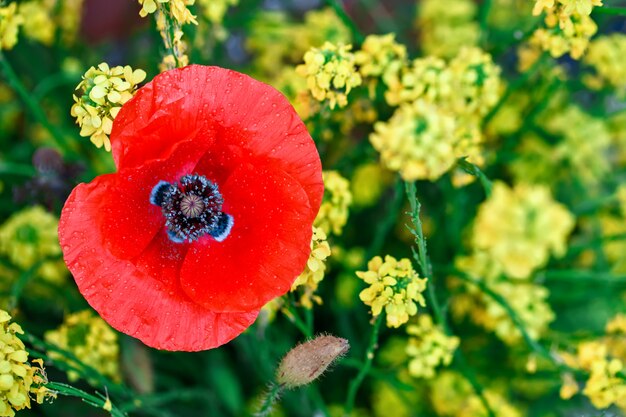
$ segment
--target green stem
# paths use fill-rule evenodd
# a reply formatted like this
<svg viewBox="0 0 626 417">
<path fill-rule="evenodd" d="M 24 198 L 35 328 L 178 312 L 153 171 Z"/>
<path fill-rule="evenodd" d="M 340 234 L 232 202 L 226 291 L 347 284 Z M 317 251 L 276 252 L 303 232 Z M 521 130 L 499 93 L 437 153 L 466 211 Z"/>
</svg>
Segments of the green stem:
<svg viewBox="0 0 626 417">
<path fill-rule="evenodd" d="M 485 46 L 488 36 L 488 18 L 491 8 L 493 4 L 493 0 L 483 0 L 482 4 L 479 11 L 479 18 L 480 30 L 481 44 Z"/>
<path fill-rule="evenodd" d="M 266 417 L 271 413 L 273 406 L 278 399 L 283 390 L 283 386 L 275 383 L 271 383 L 270 389 L 268 393 L 264 399 L 258 411 L 254 415 L 257 417 Z"/>
<path fill-rule="evenodd" d="M 94 407 L 104 409 L 110 413 L 114 417 L 125 417 L 127 415 L 110 402 L 109 398 L 98 393 L 98 396 L 91 395 L 81 390 L 66 384 L 53 382 L 50 382 L 44 385 L 49 389 L 61 395 L 80 398 L 86 403 Z"/>
<path fill-rule="evenodd" d="M 8 83 L 15 91 L 31 113 L 40 124 L 49 132 L 57 146 L 69 154 L 74 154 L 66 139 L 56 126 L 51 124 L 47 118 L 43 110 L 26 89 L 19 79 L 17 75 L 2 52 L 0 52 L 0 66 L 6 77 Z"/>
<path fill-rule="evenodd" d="M 492 184 L 491 180 L 480 170 L 480 168 L 474 164 L 470 162 L 464 157 L 459 159 L 458 160 L 458 164 L 461 169 L 467 173 L 472 175 L 476 177 L 480 182 L 484 190 L 487 197 L 491 196 Z"/>
<path fill-rule="evenodd" d="M 17 307 L 18 302 L 24 288 L 30 279 L 35 275 L 37 271 L 44 263 L 60 259 L 60 255 L 56 257 L 49 257 L 41 259 L 34 264 L 27 270 L 22 272 L 18 278 L 12 286 L 11 291 L 10 298 L 8 304 L 8 308 L 10 311 Z"/>
<path fill-rule="evenodd" d="M 362 44 L 364 40 L 364 37 L 352 19 L 346 12 L 339 0 L 325 0 L 325 3 L 332 8 L 345 25 L 351 30 L 354 40 L 355 44 L 358 46 Z"/>
<path fill-rule="evenodd" d="M 350 416 L 354 407 L 357 393 L 362 382 L 369 373 L 378 343 L 379 332 L 383 318 L 383 314 L 379 314 L 376 318 L 373 326 L 369 344 L 367 348 L 365 358 L 357 376 L 351 380 L 344 409 L 344 416 Z"/>
<path fill-rule="evenodd" d="M 283 312 L 288 319 L 301 331 L 306 338 L 313 338 L 312 324 L 311 322 L 311 327 L 303 320 L 300 317 L 296 310 L 291 306 L 291 300 L 287 300 L 283 308 Z"/>
<path fill-rule="evenodd" d="M 123 404 L 119 408 L 124 412 L 130 412 L 141 408 L 142 409 L 148 407 L 160 407 L 171 402 L 177 401 L 202 400 L 207 400 L 207 393 L 206 389 L 179 389 L 165 392 L 139 396 Z"/>
<path fill-rule="evenodd" d="M 594 7 L 593 12 L 593 14 L 603 14 L 607 15 L 626 16 L 626 8 L 614 7 Z"/>
<path fill-rule="evenodd" d="M 32 177 L 36 175 L 36 171 L 34 167 L 30 165 L 14 163 L 10 162 L 0 162 L 0 175 L 15 175 L 27 177 Z"/>
<path fill-rule="evenodd" d="M 446 335 L 451 336 L 452 332 L 443 309 L 439 303 L 437 298 L 435 284 L 433 278 L 432 267 L 427 253 L 426 240 L 423 234 L 423 229 L 420 217 L 420 213 L 421 205 L 417 197 L 415 182 L 406 183 L 406 191 L 409 201 L 411 209 L 411 218 L 413 225 L 411 231 L 415 237 L 417 245 L 417 252 L 412 248 L 414 258 L 419 265 L 423 275 L 428 279 L 426 296 L 427 300 L 427 304 L 431 306 L 437 322 L 442 328 Z M 467 364 L 459 348 L 455 353 L 455 357 L 460 371 L 472 386 L 477 395 L 483 404 L 487 412 L 489 417 L 496 417 L 483 393 L 483 388 L 478 382 L 474 374 Z"/>
</svg>

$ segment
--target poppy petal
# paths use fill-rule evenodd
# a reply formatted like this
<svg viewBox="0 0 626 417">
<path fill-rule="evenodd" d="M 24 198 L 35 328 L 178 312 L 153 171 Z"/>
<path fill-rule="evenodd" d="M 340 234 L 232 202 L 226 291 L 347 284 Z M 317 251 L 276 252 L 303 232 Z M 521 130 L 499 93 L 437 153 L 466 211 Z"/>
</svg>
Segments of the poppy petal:
<svg viewBox="0 0 626 417">
<path fill-rule="evenodd" d="M 181 270 L 180 278 L 183 289 L 193 301 L 208 309 L 216 311 L 244 311 L 260 308 L 271 299 L 288 291 L 294 280 L 303 270 L 309 255 L 312 231 L 309 200 L 301 184 L 283 171 L 271 166 L 260 166 L 245 164 L 237 169 L 220 187 L 224 200 L 223 211 L 233 217 L 234 222 L 230 235 L 220 243 L 208 237 L 190 246 Z"/>
<path fill-rule="evenodd" d="M 160 181 L 175 182 L 183 175 L 193 172 L 198 161 L 206 150 L 198 144 L 190 142 L 184 142 L 174 147 L 169 159 L 162 160 L 154 160 L 139 167 L 121 170 L 118 174 L 113 174 L 106 176 L 107 180 L 102 182 L 102 186 L 106 187 L 109 193 L 106 199 L 102 201 L 101 213 L 98 218 L 100 226 L 108 248 L 112 254 L 120 258 L 132 260 L 145 250 L 157 233 L 164 228 L 164 219 L 161 208 L 151 203 L 151 192 Z"/>
<path fill-rule="evenodd" d="M 200 141 L 220 147 L 238 147 L 241 154 L 268 160 L 279 169 L 285 171 L 301 184 L 310 201 L 311 217 L 315 217 L 323 195 L 323 184 L 321 176 L 321 164 L 315 145 L 302 122 L 286 98 L 274 88 L 240 73 L 222 68 L 193 65 L 160 74 L 138 91 L 135 96 L 123 106 L 117 117 L 111 134 L 112 152 L 118 168 L 142 165 L 149 159 L 165 158 L 171 153 L 172 141 Z"/>
<path fill-rule="evenodd" d="M 89 184 L 81 184 L 74 189 L 63 209 L 59 226 L 59 236 L 67 266 L 73 274 L 81 292 L 96 311 L 114 328 L 142 340 L 145 344 L 159 349 L 193 351 L 208 349 L 224 344 L 238 335 L 254 322 L 259 311 L 251 311 L 243 313 L 217 313 L 209 311 L 190 301 L 175 281 L 163 282 L 154 279 L 129 261 L 118 258 L 105 248 L 103 232 L 94 226 L 101 213 L 103 205 L 110 195 L 105 184 L 107 180 L 105 176 L 97 178 Z"/>
</svg>

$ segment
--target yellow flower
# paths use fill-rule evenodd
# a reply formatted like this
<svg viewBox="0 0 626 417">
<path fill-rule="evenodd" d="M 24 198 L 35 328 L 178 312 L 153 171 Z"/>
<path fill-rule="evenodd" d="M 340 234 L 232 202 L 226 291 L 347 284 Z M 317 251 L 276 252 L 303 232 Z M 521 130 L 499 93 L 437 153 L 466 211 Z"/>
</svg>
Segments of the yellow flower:
<svg viewBox="0 0 626 417">
<path fill-rule="evenodd" d="M 564 400 L 568 400 L 578 393 L 579 389 L 578 384 L 572 374 L 568 372 L 562 375 L 562 385 L 559 392 L 560 398 Z"/>
<path fill-rule="evenodd" d="M 54 35 L 56 27 L 51 15 L 52 10 L 49 9 L 47 2 L 36 0 L 32 0 L 19 4 L 19 13 L 25 17 L 23 24 L 23 31 L 25 36 L 38 41 L 45 45 L 50 46 L 54 40 Z"/>
<path fill-rule="evenodd" d="M 419 30 L 421 35 L 420 45 L 426 55 L 432 55 L 447 58 L 456 55 L 463 47 L 477 45 L 480 33 L 479 26 L 476 21 L 477 11 L 476 3 L 471 0 L 423 0 L 419 2 L 418 13 L 415 25 Z"/>
<path fill-rule="evenodd" d="M 4 49 L 7 50 L 12 49 L 18 41 L 18 34 L 19 26 L 23 24 L 24 22 L 23 16 L 17 13 L 17 3 L 14 2 L 4 7 L 0 7 L 0 50 Z"/>
<path fill-rule="evenodd" d="M 616 88 L 620 94 L 626 94 L 626 65 L 624 58 L 626 55 L 626 35 L 615 33 L 615 34 L 598 37 L 590 43 L 588 51 L 584 58 L 584 63 L 592 67 L 596 74 L 595 76 L 590 76 L 584 79 L 588 84 L 592 81 L 592 87 L 599 87 L 610 86 Z"/>
<path fill-rule="evenodd" d="M 42 403 L 45 397 L 55 397 L 50 392 L 40 385 L 44 380 L 43 368 L 40 359 L 38 362 L 40 366 L 34 369 L 28 361 L 28 354 L 22 341 L 18 338 L 17 334 L 23 334 L 21 327 L 16 323 L 9 323 L 12 317 L 5 311 L 0 309 L 0 415 L 13 417 L 16 411 L 26 408 L 30 408 L 31 394 L 35 394 L 37 403 Z"/>
<path fill-rule="evenodd" d="M 455 266 L 460 270 L 478 280 L 482 281 L 494 292 L 501 296 L 513 310 L 531 338 L 538 339 L 546 330 L 550 322 L 554 320 L 555 316 L 547 300 L 549 293 L 547 289 L 541 285 L 518 281 L 514 282 L 505 279 L 502 265 L 496 262 L 487 252 L 475 252 L 470 256 L 460 257 L 455 260 Z M 460 296 L 456 296 L 452 305 L 452 312 L 456 317 L 469 316 L 475 323 L 494 333 L 507 344 L 513 345 L 521 340 L 521 333 L 511 318 L 507 310 L 490 296 L 479 290 L 474 286 L 467 286 L 467 292 Z"/>
<path fill-rule="evenodd" d="M 311 252 L 305 269 L 296 279 L 292 285 L 291 290 L 293 292 L 299 288 L 304 290 L 299 302 L 306 308 L 312 308 L 314 301 L 321 305 L 321 299 L 314 294 L 317 289 L 319 284 L 323 279 L 326 268 L 326 264 L 325 260 L 330 256 L 331 252 L 326 235 L 322 229 L 317 227 L 313 227 L 313 234 L 311 242 Z"/>
<path fill-rule="evenodd" d="M 46 341 L 71 352 L 83 363 L 93 368 L 102 374 L 118 382 L 121 378 L 119 367 L 119 349 L 117 333 L 109 327 L 107 323 L 89 309 L 79 312 L 66 316 L 64 322 L 58 329 L 47 331 L 44 336 Z M 71 360 L 56 352 L 49 352 L 50 357 L 56 360 L 62 360 L 72 364 Z M 77 381 L 81 376 L 76 371 L 68 370 L 68 380 Z"/>
<path fill-rule="evenodd" d="M 198 3 L 202 8 L 204 15 L 211 23 L 216 24 L 221 24 L 223 20 L 225 14 L 229 7 L 236 6 L 239 2 L 239 0 L 198 0 Z"/>
<path fill-rule="evenodd" d="M 351 89 L 361 84 L 361 77 L 356 69 L 354 54 L 350 52 L 352 45 L 342 45 L 336 46 L 327 42 L 320 48 L 311 48 L 304 56 L 304 64 L 299 65 L 296 70 L 299 74 L 307 79 L 307 85 L 313 97 L 320 102 L 328 99 L 331 109 L 336 106 L 343 107 L 347 105 L 347 97 Z"/>
<path fill-rule="evenodd" d="M 138 0 L 142 7 L 139 13 L 141 17 L 145 17 L 149 14 L 155 13 L 159 7 L 165 8 L 165 12 L 170 13 L 179 24 L 186 24 L 190 23 L 197 24 L 196 20 L 187 7 L 194 4 L 195 0 Z"/>
<path fill-rule="evenodd" d="M 353 176 L 350 182 L 351 190 L 355 205 L 362 206 L 372 206 L 378 201 L 384 189 L 389 175 L 388 171 L 383 170 L 379 164 L 375 163 L 367 163 L 358 166 L 354 171 Z"/>
<path fill-rule="evenodd" d="M 391 33 L 386 35 L 370 35 L 366 37 L 359 51 L 355 52 L 355 62 L 359 67 L 359 71 L 363 77 L 386 77 L 390 73 L 397 71 L 403 64 L 407 56 L 406 46 L 400 44 L 395 41 L 395 34 Z"/>
<path fill-rule="evenodd" d="M 80 135 L 84 137 L 89 136 L 91 141 L 99 148 L 104 146 L 107 151 L 111 151 L 111 145 L 109 139 L 114 119 L 123 105 L 132 97 L 138 86 L 146 77 L 145 71 L 139 69 L 134 70 L 129 66 L 118 66 L 111 68 L 104 62 L 95 67 L 91 67 L 83 76 L 83 80 L 77 85 L 76 90 L 81 90 L 81 97 L 74 96 L 75 103 L 71 109 L 71 115 L 77 118 L 77 123 L 81 128 Z"/>
<path fill-rule="evenodd" d="M 459 150 L 455 132 L 457 127 L 453 116 L 443 112 L 438 107 L 423 100 L 418 100 L 411 104 L 406 104 L 399 107 L 388 122 L 377 122 L 374 126 L 374 131 L 370 136 L 370 141 L 375 149 L 380 153 L 381 161 L 389 170 L 399 172 L 403 179 L 410 181 L 421 179 L 435 180 L 449 170 L 460 156 L 464 156 L 466 149 Z"/>
<path fill-rule="evenodd" d="M 329 234 L 341 235 L 343 228 L 347 221 L 348 217 L 348 210 L 352 202 L 352 196 L 348 180 L 343 177 L 336 171 L 324 171 L 323 176 L 325 191 L 324 198 L 320 209 L 314 222 L 314 226 L 319 227 L 324 233 Z"/>
<path fill-rule="evenodd" d="M 384 307 L 386 314 L 386 322 L 388 327 L 399 327 L 408 321 L 409 317 L 417 314 L 418 305 L 425 306 L 425 300 L 422 294 L 426 287 L 426 279 L 421 279 L 412 267 L 411 262 L 408 258 L 404 258 L 399 261 L 387 254 L 384 261 L 379 255 L 371 259 L 368 263 L 368 271 L 356 271 L 357 276 L 370 286 L 360 292 L 359 297 L 365 304 L 371 307 L 373 317 L 381 314 Z"/>
<path fill-rule="evenodd" d="M 58 284 L 64 282 L 67 275 L 67 270 L 61 256 L 62 252 L 58 242 L 57 230 L 58 224 L 58 218 L 47 212 L 41 206 L 36 206 L 14 213 L 0 228 L 0 252 L 8 257 L 11 262 L 22 270 L 27 270 L 39 262 L 42 262 L 35 274 L 50 282 Z"/>
<path fill-rule="evenodd" d="M 561 256 L 565 253 L 567 238 L 574 226 L 575 220 L 571 213 L 562 205 L 553 200 L 549 190 L 545 187 L 520 184 L 511 189 L 503 182 L 496 182 L 493 187 L 492 194 L 479 208 L 471 236 L 473 249 L 487 252 L 494 261 L 501 265 L 505 274 L 512 278 L 523 279 L 528 278 L 533 271 L 546 264 L 551 254 Z"/>
<path fill-rule="evenodd" d="M 406 352 L 410 359 L 408 367 L 409 374 L 415 377 L 429 379 L 435 377 L 435 368 L 441 365 L 446 366 L 450 364 L 453 358 L 454 352 L 460 343 L 460 339 L 455 336 L 449 336 L 444 333 L 440 326 L 435 326 L 430 316 L 426 315 L 419 316 L 417 325 L 409 325 L 406 330 L 409 335 L 408 343 L 406 347 Z"/>
</svg>

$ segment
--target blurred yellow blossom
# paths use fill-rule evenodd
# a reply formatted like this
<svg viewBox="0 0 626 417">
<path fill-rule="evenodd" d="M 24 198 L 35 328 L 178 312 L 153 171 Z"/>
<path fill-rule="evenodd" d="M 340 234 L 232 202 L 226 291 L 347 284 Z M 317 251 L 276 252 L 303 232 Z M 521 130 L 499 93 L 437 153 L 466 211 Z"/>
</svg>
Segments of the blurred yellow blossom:
<svg viewBox="0 0 626 417">
<path fill-rule="evenodd" d="M 352 88 L 360 85 L 362 80 L 355 66 L 355 57 L 351 51 L 351 45 L 336 45 L 326 42 L 321 48 L 312 48 L 304 54 L 304 64 L 299 65 L 296 70 L 299 74 L 307 79 L 307 85 L 313 97 L 319 101 L 328 100 L 331 108 L 337 106 L 344 107 L 348 104 L 347 97 Z"/>
<path fill-rule="evenodd" d="M 89 136 L 92 143 L 99 147 L 104 146 L 107 151 L 111 151 L 111 145 L 109 139 L 114 119 L 123 105 L 132 97 L 138 86 L 146 77 L 146 72 L 140 69 L 134 70 L 129 66 L 118 66 L 111 68 L 105 63 L 101 63 L 97 67 L 92 67 L 83 75 L 83 79 L 75 89 L 80 91 L 80 97 L 74 96 L 75 103 L 71 109 L 71 115 L 77 118 L 76 122 L 81 128 L 80 135 L 84 137 Z"/>
<path fill-rule="evenodd" d="M 18 40 L 18 34 L 19 28 L 24 22 L 24 17 L 17 12 L 17 3 L 13 2 L 5 6 L 0 6 L 0 50 L 8 50 L 14 47 Z"/>
<path fill-rule="evenodd" d="M 430 102 L 440 102 L 444 101 L 452 94 L 451 87 L 451 74 L 448 69 L 445 61 L 439 58 L 430 56 L 415 59 L 406 65 L 401 67 L 399 71 L 389 71 L 384 74 L 383 80 L 388 87 L 388 91 L 385 94 L 386 101 L 392 106 L 396 106 L 400 104 L 413 102 L 418 99 L 422 98 Z"/>
<path fill-rule="evenodd" d="M 35 395 L 36 402 L 42 403 L 46 397 L 55 397 L 52 393 L 40 385 L 43 381 L 41 377 L 42 367 L 33 367 L 28 361 L 28 354 L 22 341 L 18 338 L 17 334 L 23 334 L 21 327 L 16 323 L 10 323 L 11 317 L 6 311 L 0 309 L 0 415 L 11 417 L 15 416 L 15 412 L 31 406 L 31 394 Z"/>
<path fill-rule="evenodd" d="M 406 330 L 409 337 L 406 352 L 409 357 L 408 371 L 413 377 L 430 379 L 435 376 L 435 369 L 441 365 L 446 366 L 450 364 L 454 356 L 454 352 L 459 345 L 460 339 L 455 336 L 449 336 L 445 334 L 441 327 L 434 324 L 432 318 L 428 315 L 419 315 L 417 324 L 412 324 L 407 326 Z"/>
<path fill-rule="evenodd" d="M 404 180 L 409 181 L 420 179 L 436 180 L 453 166 L 458 157 L 466 155 L 468 149 L 459 149 L 455 134 L 456 126 L 454 117 L 441 111 L 438 107 L 423 100 L 418 100 L 413 103 L 400 106 L 388 122 L 377 122 L 374 126 L 374 131 L 369 137 L 373 147 L 380 153 L 381 161 L 390 171 L 398 171 Z M 469 144 L 470 147 L 478 144 Z"/>
<path fill-rule="evenodd" d="M 491 414 L 486 410 L 482 399 L 475 393 L 470 384 L 462 375 L 452 371 L 444 371 L 439 373 L 432 381 L 430 399 L 434 409 L 439 416 L 452 417 L 487 417 Z M 491 389 L 485 389 L 482 393 L 494 416 L 499 417 L 521 417 L 522 413 L 509 402 L 503 395 L 496 391 Z"/>
<path fill-rule="evenodd" d="M 318 287 L 319 283 L 323 280 L 326 267 L 326 259 L 331 255 L 331 250 L 327 240 L 327 236 L 321 228 L 313 227 L 313 234 L 311 242 L 311 252 L 305 269 L 296 279 L 292 285 L 291 290 L 292 292 L 298 289 L 302 289 L 302 294 L 299 302 L 306 308 L 313 308 L 313 302 L 320 304 L 322 301 L 320 297 L 314 294 Z"/>
<path fill-rule="evenodd" d="M 336 171 L 323 171 L 323 178 L 325 190 L 324 198 L 320 209 L 314 222 L 314 226 L 319 227 L 324 233 L 328 234 L 332 233 L 336 235 L 340 235 L 348 218 L 348 210 L 352 202 L 352 196 L 350 189 L 349 181 Z"/>
<path fill-rule="evenodd" d="M 561 399 L 568 400 L 579 392 L 579 387 L 574 377 L 571 373 L 567 372 L 562 375 L 562 383 L 561 387 L 559 391 L 559 395 Z"/>
<path fill-rule="evenodd" d="M 575 105 L 568 105 L 563 108 L 551 108 L 539 117 L 538 123 L 549 134 L 555 137 L 557 141 L 532 134 L 525 135 L 517 151 L 520 156 L 509 165 L 517 181 L 540 183 L 551 185 L 563 181 L 572 181 L 572 173 L 585 184 L 594 185 L 610 172 L 610 164 L 606 154 L 611 143 L 611 136 L 604 121 L 587 113 Z"/>
<path fill-rule="evenodd" d="M 366 37 L 359 51 L 355 52 L 355 62 L 359 67 L 359 71 L 363 78 L 371 77 L 378 78 L 385 78 L 398 71 L 401 66 L 404 65 L 407 58 L 407 52 L 405 46 L 395 41 L 395 34 L 392 33 L 384 35 L 370 35 Z"/>
<path fill-rule="evenodd" d="M 538 28 L 532 35 L 530 41 L 531 45 L 539 46 L 545 51 L 549 51 L 553 57 L 559 57 L 568 52 L 573 59 L 580 59 L 587 48 L 590 38 L 597 32 L 597 26 L 590 16 L 594 6 L 602 6 L 602 0 L 560 0 L 556 2 L 552 0 L 536 0 L 533 12 L 534 16 L 545 12 L 545 28 Z"/>
<path fill-rule="evenodd" d="M 119 366 L 119 349 L 117 333 L 102 319 L 90 310 L 85 310 L 65 316 L 64 322 L 58 329 L 48 331 L 43 335 L 46 341 L 72 353 L 83 363 L 115 381 L 120 381 L 121 377 Z M 49 354 L 52 359 L 67 361 L 71 364 L 72 360 L 59 353 L 50 351 Z M 80 376 L 76 371 L 68 370 L 68 380 L 73 381 L 79 380 Z"/>
<path fill-rule="evenodd" d="M 492 291 L 502 297 L 515 313 L 531 338 L 538 339 L 547 330 L 549 323 L 553 321 L 555 316 L 548 302 L 549 291 L 544 287 L 538 284 L 516 281 L 512 282 L 506 279 L 502 265 L 495 261 L 487 252 L 475 252 L 469 256 L 458 257 L 455 261 L 456 268 L 477 280 L 483 281 Z M 478 290 L 476 286 L 467 286 L 467 292 L 454 297 L 451 307 L 453 313 L 456 317 L 469 316 L 473 322 L 494 333 L 502 340 L 507 343 L 513 345 L 521 339 L 522 335 L 506 309 L 490 295 Z"/>
<path fill-rule="evenodd" d="M 13 264 L 25 271 L 39 263 L 41 263 L 35 272 L 36 275 L 52 283 L 58 284 L 63 282 L 68 272 L 61 257 L 62 252 L 57 237 L 58 218 L 44 210 L 41 206 L 34 206 L 15 213 L 0 227 L 0 253 L 6 255 Z"/>
<path fill-rule="evenodd" d="M 626 95 L 626 34 L 615 33 L 614 34 L 597 37 L 590 43 L 588 51 L 584 58 L 584 63 L 593 68 L 595 74 L 589 76 L 584 79 L 588 85 L 594 88 L 611 87 L 616 89 L 619 94 Z"/>
<path fill-rule="evenodd" d="M 54 36 L 56 27 L 55 23 L 51 15 L 52 11 L 49 2 L 38 0 L 32 0 L 19 4 L 19 13 L 25 17 L 22 26 L 24 35 L 30 38 L 38 41 L 45 45 L 50 46 L 54 40 Z"/>
<path fill-rule="evenodd" d="M 427 279 L 422 279 L 412 267 L 411 262 L 407 257 L 398 261 L 394 257 L 387 255 L 384 260 L 379 256 L 372 258 L 368 263 L 368 270 L 355 272 L 358 277 L 370 286 L 360 292 L 359 297 L 365 304 L 371 307 L 372 315 L 376 317 L 381 314 L 384 308 L 386 315 L 386 322 L 388 327 L 399 327 L 407 322 L 410 316 L 417 315 L 418 305 L 425 306 L 425 300 L 422 294 L 426 287 Z"/>
<path fill-rule="evenodd" d="M 385 185 L 388 181 L 389 173 L 382 168 L 378 163 L 366 163 L 360 165 L 354 170 L 352 178 L 350 182 L 352 195 L 353 195 L 354 204 L 358 206 L 370 206 L 377 203 L 384 189 Z"/>
<path fill-rule="evenodd" d="M 195 2 L 195 0 L 138 0 L 142 7 L 139 13 L 141 17 L 145 17 L 149 14 L 155 13 L 160 7 L 164 13 L 170 14 L 180 25 L 192 23 L 197 25 L 196 17 L 191 13 L 187 6 L 192 6 Z"/>
<path fill-rule="evenodd" d="M 567 239 L 575 224 L 575 218 L 564 206 L 553 200 L 550 191 L 545 187 L 520 184 L 512 188 L 501 182 L 495 182 L 491 196 L 479 207 L 471 236 L 472 247 L 477 250 L 486 252 L 502 267 L 505 274 L 512 278 L 527 279 L 534 270 L 545 265 L 551 255 L 561 256 L 565 253 Z"/>
<path fill-rule="evenodd" d="M 419 2 L 416 26 L 420 31 L 421 39 L 421 46 L 425 55 L 433 55 L 441 57 L 451 57 L 457 54 L 462 47 L 476 45 L 480 34 L 478 24 L 475 19 L 477 15 L 477 4 L 471 0 L 450 0 L 446 1 L 436 0 L 423 0 Z"/>
<path fill-rule="evenodd" d="M 221 24 L 226 13 L 229 7 L 236 6 L 239 2 L 239 0 L 198 0 L 198 3 L 202 8 L 204 16 L 206 17 L 208 21 L 214 24 Z"/>
</svg>

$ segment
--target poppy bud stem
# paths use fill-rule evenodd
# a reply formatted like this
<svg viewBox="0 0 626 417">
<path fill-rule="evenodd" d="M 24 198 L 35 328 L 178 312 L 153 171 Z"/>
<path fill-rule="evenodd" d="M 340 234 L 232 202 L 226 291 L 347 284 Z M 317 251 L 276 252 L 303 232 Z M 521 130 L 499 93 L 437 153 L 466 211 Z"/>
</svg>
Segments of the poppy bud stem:
<svg viewBox="0 0 626 417">
<path fill-rule="evenodd" d="M 271 383 L 269 390 L 264 399 L 258 412 L 253 415 L 256 417 L 264 417 L 268 416 L 271 412 L 275 403 L 279 398 L 284 388 L 284 385 L 277 384 L 275 383 Z"/>
</svg>

